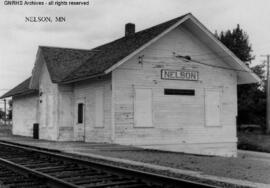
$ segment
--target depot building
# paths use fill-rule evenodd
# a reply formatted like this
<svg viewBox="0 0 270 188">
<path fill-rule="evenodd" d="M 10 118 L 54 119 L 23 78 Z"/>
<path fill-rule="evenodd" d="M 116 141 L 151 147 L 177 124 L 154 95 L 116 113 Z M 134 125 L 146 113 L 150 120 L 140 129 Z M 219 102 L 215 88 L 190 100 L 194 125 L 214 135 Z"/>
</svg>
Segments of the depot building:
<svg viewBox="0 0 270 188">
<path fill-rule="evenodd" d="M 40 46 L 38 49 L 32 75 L 26 80 L 5 94 L 0 98 L 13 97 L 13 125 L 12 132 L 16 135 L 33 136 L 33 124 L 37 123 L 39 127 L 39 139 L 62 141 L 74 141 L 115 143 L 162 150 L 212 155 L 231 156 L 236 156 L 237 145 L 236 127 L 237 105 L 237 85 L 259 82 L 259 78 L 212 34 L 191 13 L 135 33 L 135 25 L 130 23 L 125 26 L 125 36 L 114 41 L 89 50 Z"/>
</svg>

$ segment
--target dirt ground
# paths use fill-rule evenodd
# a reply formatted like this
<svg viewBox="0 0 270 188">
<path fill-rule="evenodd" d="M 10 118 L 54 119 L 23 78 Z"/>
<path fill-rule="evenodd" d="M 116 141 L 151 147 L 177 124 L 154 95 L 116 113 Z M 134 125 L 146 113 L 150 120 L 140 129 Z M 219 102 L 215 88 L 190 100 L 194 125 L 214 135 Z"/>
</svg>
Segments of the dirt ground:
<svg viewBox="0 0 270 188">
<path fill-rule="evenodd" d="M 106 156 L 121 158 L 126 159 L 159 165 L 175 168 L 196 171 L 200 171 L 205 174 L 217 176 L 227 177 L 231 178 L 263 183 L 270 184 L 270 161 L 261 161 L 253 160 L 242 158 L 231 158 L 219 157 L 199 156 L 186 154 L 176 153 L 171 153 L 156 151 L 92 151 L 92 153 L 100 154 Z"/>
</svg>

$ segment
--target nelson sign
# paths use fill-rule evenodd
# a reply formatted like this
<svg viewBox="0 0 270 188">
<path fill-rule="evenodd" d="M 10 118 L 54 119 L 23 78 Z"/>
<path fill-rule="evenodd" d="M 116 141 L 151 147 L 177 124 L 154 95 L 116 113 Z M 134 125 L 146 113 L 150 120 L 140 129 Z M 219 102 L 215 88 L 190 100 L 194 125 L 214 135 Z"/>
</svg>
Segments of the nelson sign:
<svg viewBox="0 0 270 188">
<path fill-rule="evenodd" d="M 174 70 L 162 69 L 161 72 L 161 79 L 170 80 L 181 80 L 196 81 L 198 80 L 199 74 L 197 71 L 181 70 Z"/>
</svg>

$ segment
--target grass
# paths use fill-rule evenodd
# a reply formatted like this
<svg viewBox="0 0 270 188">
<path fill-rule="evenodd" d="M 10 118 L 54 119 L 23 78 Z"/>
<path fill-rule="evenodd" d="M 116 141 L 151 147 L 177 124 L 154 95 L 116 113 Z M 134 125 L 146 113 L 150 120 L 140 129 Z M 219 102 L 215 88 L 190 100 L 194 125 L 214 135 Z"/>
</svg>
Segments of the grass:
<svg viewBox="0 0 270 188">
<path fill-rule="evenodd" d="M 270 135 L 267 135 L 259 133 L 249 133 L 239 132 L 238 135 L 238 149 L 247 150 L 253 151 L 264 152 L 270 153 Z"/>
</svg>

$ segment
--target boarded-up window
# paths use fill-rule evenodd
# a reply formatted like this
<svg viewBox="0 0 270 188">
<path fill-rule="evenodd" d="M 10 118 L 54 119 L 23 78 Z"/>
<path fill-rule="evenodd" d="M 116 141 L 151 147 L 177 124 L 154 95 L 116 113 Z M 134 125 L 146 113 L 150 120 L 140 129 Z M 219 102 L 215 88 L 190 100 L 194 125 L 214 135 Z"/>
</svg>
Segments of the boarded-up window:
<svg viewBox="0 0 270 188">
<path fill-rule="evenodd" d="M 218 89 L 206 89 L 205 92 L 205 116 L 206 126 L 220 126 L 220 90 Z"/>
<path fill-rule="evenodd" d="M 103 116 L 104 116 L 103 113 L 103 88 L 97 88 L 96 92 L 95 109 L 95 127 L 104 127 Z"/>
<path fill-rule="evenodd" d="M 135 109 L 134 125 L 136 127 L 153 127 L 152 118 L 152 89 L 144 88 L 137 88 L 136 87 L 135 92 L 134 111 Z"/>
<path fill-rule="evenodd" d="M 83 115 L 84 112 L 83 107 L 84 107 L 83 103 L 78 103 L 78 112 L 77 119 L 78 117 L 77 122 L 79 124 L 83 123 L 83 122 L 84 116 L 83 118 L 84 114 Z"/>
</svg>

